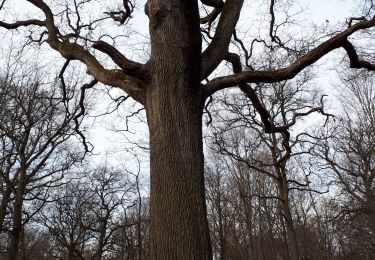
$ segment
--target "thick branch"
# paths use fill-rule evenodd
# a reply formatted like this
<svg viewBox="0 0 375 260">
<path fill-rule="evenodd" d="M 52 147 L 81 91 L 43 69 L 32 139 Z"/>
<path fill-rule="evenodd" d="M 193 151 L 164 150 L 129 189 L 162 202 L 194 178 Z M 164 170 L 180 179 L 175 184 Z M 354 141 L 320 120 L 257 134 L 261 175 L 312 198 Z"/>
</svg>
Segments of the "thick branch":
<svg viewBox="0 0 375 260">
<path fill-rule="evenodd" d="M 124 71 L 118 70 L 109 70 L 104 68 L 92 54 L 81 46 L 75 43 L 65 42 L 61 42 L 58 38 L 59 32 L 54 23 L 54 16 L 48 5 L 43 0 L 27 0 L 42 11 L 46 17 L 44 24 L 48 31 L 47 43 L 54 49 L 60 53 L 63 57 L 69 60 L 78 60 L 84 63 L 87 67 L 87 72 L 95 77 L 95 79 L 106 85 L 120 88 L 126 92 L 139 102 L 143 103 L 143 93 L 144 83 L 139 79 L 135 77 L 127 75 Z"/>
<path fill-rule="evenodd" d="M 240 15 L 243 3 L 243 0 L 227 0 L 224 5 L 221 15 L 214 37 L 212 41 L 202 55 L 202 64 L 201 79 L 207 78 L 217 67 L 221 62 L 224 58 L 228 50 L 232 35 Z"/>
<path fill-rule="evenodd" d="M 111 86 L 120 88 L 126 92 L 130 95 L 136 100 L 143 103 L 143 93 L 144 83 L 140 79 L 130 76 L 126 74 L 121 70 L 114 69 L 112 70 L 105 69 L 90 52 L 86 50 L 82 47 L 80 45 L 68 43 L 62 43 L 58 41 L 54 42 L 48 42 L 52 48 L 58 51 L 64 58 L 72 60 L 79 60 L 84 63 L 87 67 L 87 73 L 95 77 L 99 81 L 104 84 Z"/>
<path fill-rule="evenodd" d="M 209 23 L 210 24 L 218 17 L 222 10 L 223 9 L 215 8 L 214 8 L 211 13 L 210 13 L 206 16 L 202 18 L 200 18 L 200 22 L 201 24 L 205 24 Z"/>
<path fill-rule="evenodd" d="M 145 65 L 140 63 L 135 62 L 126 58 L 123 54 L 114 47 L 106 42 L 102 41 L 97 41 L 91 46 L 94 48 L 106 54 L 128 75 L 137 77 L 141 79 L 145 79 L 146 78 L 147 70 Z"/>
<path fill-rule="evenodd" d="M 375 65 L 359 60 L 354 48 L 348 44 L 347 38 L 354 33 L 362 29 L 366 29 L 375 26 L 375 17 L 370 20 L 362 21 L 354 25 L 339 33 L 302 56 L 287 67 L 275 70 L 261 71 L 245 71 L 227 76 L 215 78 L 208 83 L 207 82 L 205 91 L 207 96 L 211 95 L 217 91 L 226 88 L 235 86 L 244 83 L 257 83 L 261 82 L 266 83 L 273 83 L 294 78 L 295 76 L 305 68 L 314 63 L 333 50 L 342 47 L 344 47 L 347 51 L 352 64 L 364 68 L 373 69 Z"/>
<path fill-rule="evenodd" d="M 375 64 L 373 64 L 369 62 L 361 60 L 360 60 L 355 48 L 347 39 L 346 41 L 344 41 L 342 46 L 345 50 L 347 52 L 350 62 L 350 67 L 353 68 L 364 68 L 373 71 L 375 71 Z"/>
<path fill-rule="evenodd" d="M 223 1 L 221 0 L 201 0 L 201 1 L 204 5 L 213 7 L 217 8 L 221 8 L 223 4 Z"/>
<path fill-rule="evenodd" d="M 264 107 L 254 89 L 249 85 L 245 83 L 239 83 L 239 86 L 242 92 L 249 98 L 253 105 L 255 109 L 259 114 L 265 130 L 268 133 L 272 132 L 270 131 L 275 127 L 271 124 L 270 119 L 270 115 L 267 109 Z M 232 53 L 228 53 L 225 58 L 226 60 L 232 64 L 233 71 L 234 73 L 238 73 L 242 72 L 242 69 L 240 57 L 236 54 Z"/>
<path fill-rule="evenodd" d="M 321 107 L 312 108 L 305 112 L 295 113 L 290 121 L 281 126 L 276 126 L 272 120 L 268 111 L 262 103 L 259 98 L 256 92 L 249 84 L 243 83 L 238 83 L 241 90 L 251 101 L 255 109 L 258 113 L 260 115 L 263 126 L 264 131 L 267 133 L 280 133 L 283 138 L 282 144 L 285 149 L 285 153 L 277 162 L 277 166 L 284 165 L 286 161 L 290 158 L 291 151 L 290 140 L 290 134 L 289 129 L 296 124 L 297 118 L 307 116 L 315 112 L 319 112 L 323 115 L 328 116 L 326 117 L 333 116 L 324 112 L 323 99 L 324 96 L 322 96 L 321 101 Z M 240 57 L 236 54 L 232 53 L 228 53 L 225 58 L 229 62 L 232 64 L 233 69 L 234 73 L 240 73 L 242 69 Z"/>
<path fill-rule="evenodd" d="M 214 9 L 206 16 L 200 19 L 200 23 L 203 24 L 209 23 L 210 24 L 216 19 L 221 12 L 224 4 L 225 3 L 221 0 L 201 0 L 202 3 L 207 6 L 214 7 Z"/>
<path fill-rule="evenodd" d="M 0 27 L 2 27 L 8 29 L 16 29 L 23 26 L 28 26 L 32 25 L 41 26 L 41 27 L 46 25 L 45 21 L 38 20 L 36 19 L 31 19 L 33 20 L 17 21 L 13 23 L 7 23 L 0 21 Z"/>
</svg>

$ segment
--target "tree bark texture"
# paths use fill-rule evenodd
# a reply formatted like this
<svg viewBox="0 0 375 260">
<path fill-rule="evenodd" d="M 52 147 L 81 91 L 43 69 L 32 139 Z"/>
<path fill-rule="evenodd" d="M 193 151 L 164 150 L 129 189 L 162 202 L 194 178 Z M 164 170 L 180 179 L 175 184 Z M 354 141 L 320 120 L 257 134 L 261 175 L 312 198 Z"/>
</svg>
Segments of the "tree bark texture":
<svg viewBox="0 0 375 260">
<path fill-rule="evenodd" d="M 150 137 L 151 197 L 150 206 L 151 224 L 150 228 L 151 244 L 151 259 L 212 259 L 206 211 L 204 181 L 204 163 L 202 137 L 202 106 L 203 100 L 200 82 L 201 46 L 201 37 L 199 29 L 199 19 L 197 1 L 158 1 L 149 1 L 147 8 L 150 17 L 151 53 L 151 82 L 146 93 L 146 107 Z"/>
</svg>

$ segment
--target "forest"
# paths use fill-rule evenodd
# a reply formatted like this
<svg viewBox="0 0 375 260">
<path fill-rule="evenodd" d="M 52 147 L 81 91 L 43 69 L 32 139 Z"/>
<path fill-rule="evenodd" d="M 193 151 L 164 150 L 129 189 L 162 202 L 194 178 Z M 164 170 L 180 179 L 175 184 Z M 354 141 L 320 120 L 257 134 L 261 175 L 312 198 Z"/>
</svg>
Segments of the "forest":
<svg viewBox="0 0 375 260">
<path fill-rule="evenodd" d="M 149 259 L 288 260 L 375 260 L 375 32 L 375 2 L 371 0 L 316 1 L 272 0 L 109 0 L 0 0 L 0 105 L 0 260 L 145 260 Z"/>
</svg>

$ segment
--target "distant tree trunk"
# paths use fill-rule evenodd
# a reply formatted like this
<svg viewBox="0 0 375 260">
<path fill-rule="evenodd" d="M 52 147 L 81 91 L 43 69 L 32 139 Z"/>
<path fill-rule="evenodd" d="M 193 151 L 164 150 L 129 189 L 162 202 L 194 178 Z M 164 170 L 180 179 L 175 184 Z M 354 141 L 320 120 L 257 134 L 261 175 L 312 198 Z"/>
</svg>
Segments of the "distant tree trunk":
<svg viewBox="0 0 375 260">
<path fill-rule="evenodd" d="M 5 190 L 3 191 L 2 196 L 1 202 L 0 205 L 0 232 L 2 232 L 5 218 L 7 209 L 9 202 L 10 196 L 12 191 L 11 186 L 10 184 L 6 184 Z"/>
<path fill-rule="evenodd" d="M 249 238 L 248 237 L 247 246 L 247 257 L 251 259 L 252 258 L 254 257 L 254 247 L 253 228 L 253 217 L 251 203 L 252 203 L 252 199 L 251 196 L 248 200 L 242 196 L 244 198 L 241 198 L 244 208 L 245 219 L 246 227 L 246 232 Z"/>
<path fill-rule="evenodd" d="M 150 17 L 150 31 L 152 47 L 151 60 L 152 79 L 146 93 L 146 107 L 150 138 L 150 157 L 151 181 L 150 210 L 151 220 L 150 224 L 151 254 L 152 259 L 211 259 L 212 257 L 205 201 L 203 145 L 202 140 L 202 116 L 203 106 L 202 89 L 200 84 L 201 44 L 201 39 L 197 1 L 159 1 L 149 1 L 148 8 L 152 10 Z M 173 7 L 179 3 L 178 9 Z"/>
<path fill-rule="evenodd" d="M 224 222 L 223 217 L 222 201 L 223 203 L 222 197 L 220 191 L 217 197 L 218 197 L 216 202 L 217 206 L 218 224 L 219 225 L 218 230 L 219 235 L 220 253 L 220 259 L 223 260 L 227 259 L 226 252 L 226 235 L 224 229 Z"/>
<path fill-rule="evenodd" d="M 253 203 L 252 201 L 253 197 L 248 195 L 251 194 L 251 186 L 250 173 L 247 171 L 242 169 L 239 161 L 237 164 L 239 175 L 238 187 L 239 191 L 239 197 L 242 204 L 243 211 L 246 229 L 245 233 L 248 238 L 246 241 L 246 245 L 247 249 L 246 256 L 249 260 L 254 258 L 254 253 L 253 230 L 253 218 L 252 209 Z"/>
<path fill-rule="evenodd" d="M 289 190 L 285 172 L 285 169 L 281 169 L 279 168 L 281 172 L 279 176 L 281 176 L 278 183 L 278 189 L 280 201 L 280 208 L 283 215 L 286 228 L 286 235 L 288 250 L 289 260 L 299 260 L 299 255 L 297 239 L 289 204 Z"/>
<path fill-rule="evenodd" d="M 370 242 L 372 247 L 372 253 L 374 258 L 375 256 L 375 198 L 374 200 L 373 196 L 369 196 L 370 198 L 371 199 L 367 201 L 368 208 L 368 212 L 367 215 L 368 223 L 371 234 Z"/>
<path fill-rule="evenodd" d="M 273 160 L 274 170 L 277 178 L 276 182 L 279 202 L 279 208 L 284 220 L 286 231 L 286 240 L 288 249 L 287 251 L 289 260 L 299 260 L 299 255 L 297 239 L 292 216 L 289 203 L 289 187 L 286 166 L 286 162 L 290 157 L 290 153 L 288 158 L 282 162 L 279 156 L 279 152 L 277 147 L 278 140 L 275 133 L 272 133 L 272 147 L 271 152 Z"/>
<path fill-rule="evenodd" d="M 96 255 L 96 259 L 99 260 L 101 260 L 103 256 L 103 254 L 105 243 L 105 239 L 107 228 L 108 219 L 107 216 L 101 219 L 100 220 L 100 229 L 98 243 L 98 247 Z"/>
<path fill-rule="evenodd" d="M 142 198 L 139 185 L 139 175 L 137 175 L 136 178 L 136 186 L 138 198 L 137 217 L 136 233 L 137 237 L 137 259 L 143 259 L 144 253 L 143 243 L 142 230 Z"/>
<path fill-rule="evenodd" d="M 8 247 L 8 260 L 16 260 L 18 256 L 18 251 L 19 245 L 22 229 L 22 210 L 24 198 L 24 193 L 26 185 L 26 172 L 23 170 L 21 170 L 20 173 L 16 195 L 14 201 L 12 220 L 12 227 L 10 235 L 10 239 Z"/>
<path fill-rule="evenodd" d="M 68 260 L 76 260 L 75 254 L 74 251 L 75 251 L 74 246 L 73 248 L 69 248 L 68 251 Z"/>
<path fill-rule="evenodd" d="M 273 213 L 270 209 L 268 203 L 266 199 L 261 200 L 265 218 L 264 222 L 267 223 L 267 229 L 265 235 L 267 235 L 265 241 L 267 241 L 268 247 L 268 249 L 266 253 L 267 258 L 277 259 L 278 252 L 277 251 L 275 247 L 274 226 L 275 228 L 272 217 Z M 261 185 L 265 185 L 264 181 Z M 265 186 L 261 187 L 264 188 L 264 187 Z"/>
<path fill-rule="evenodd" d="M 260 253 L 261 257 L 259 257 L 259 259 L 266 260 L 265 253 L 266 248 L 265 247 L 264 242 L 265 240 L 264 235 L 263 224 L 265 223 L 264 219 L 263 214 L 259 214 L 259 219 L 258 223 L 259 227 L 259 231 L 260 245 L 259 244 L 260 249 Z M 262 198 L 259 198 L 258 201 L 258 212 L 262 212 Z"/>
</svg>

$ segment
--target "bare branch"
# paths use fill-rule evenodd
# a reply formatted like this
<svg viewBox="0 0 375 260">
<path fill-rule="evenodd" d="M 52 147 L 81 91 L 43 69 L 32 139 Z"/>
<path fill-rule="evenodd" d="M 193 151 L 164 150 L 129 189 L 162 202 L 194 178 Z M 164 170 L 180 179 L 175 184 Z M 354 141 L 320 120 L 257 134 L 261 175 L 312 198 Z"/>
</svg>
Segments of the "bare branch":
<svg viewBox="0 0 375 260">
<path fill-rule="evenodd" d="M 137 77 L 141 79 L 145 79 L 147 73 L 146 66 L 143 64 L 132 61 L 128 59 L 119 51 L 114 47 L 106 42 L 102 41 L 97 41 L 91 46 L 94 48 L 106 54 L 111 57 L 111 58 L 126 74 Z"/>
<path fill-rule="evenodd" d="M 32 4 L 41 10 L 47 18 L 42 25 L 46 27 L 48 31 L 47 43 L 54 49 L 60 53 L 63 57 L 69 60 L 78 60 L 84 63 L 87 67 L 87 72 L 95 77 L 95 79 L 104 84 L 111 86 L 120 88 L 126 92 L 139 102 L 143 104 L 143 90 L 145 86 L 141 79 L 127 74 L 123 71 L 114 69 L 114 70 L 105 69 L 99 62 L 90 52 L 80 45 L 76 43 L 71 43 L 68 41 L 60 41 L 58 36 L 61 34 L 54 23 L 54 16 L 49 6 L 42 0 L 27 0 Z M 35 20 L 30 20 L 23 23 L 26 25 L 31 25 L 36 23 L 29 22 Z"/>
<path fill-rule="evenodd" d="M 207 23 L 210 25 L 218 16 L 222 11 L 224 3 L 223 1 L 219 0 L 202 0 L 201 2 L 205 5 L 210 6 L 215 8 L 207 15 L 207 16 L 200 19 L 200 23 L 202 24 L 206 24 Z"/>
<path fill-rule="evenodd" d="M 354 64 L 358 64 L 358 57 L 356 60 L 356 52 L 354 52 L 348 44 L 347 38 L 354 33 L 360 30 L 370 28 L 375 26 L 375 16 L 370 20 L 366 20 L 359 22 L 334 36 L 328 40 L 324 42 L 301 57 L 287 67 L 275 70 L 259 71 L 245 71 L 231 75 L 216 78 L 207 83 L 205 91 L 207 96 L 211 95 L 217 91 L 226 88 L 235 86 L 244 83 L 255 83 L 259 82 L 268 83 L 273 83 L 294 78 L 295 76 L 305 68 L 314 63 L 330 52 L 338 48 L 342 47 L 349 51 L 348 54 Z M 375 66 L 365 62 L 360 62 L 359 65 L 364 68 L 368 68 L 373 69 Z"/>
<path fill-rule="evenodd" d="M 201 79 L 207 78 L 217 67 L 221 62 L 224 58 L 228 50 L 232 35 L 234 31 L 236 25 L 239 18 L 243 3 L 243 0 L 229 0 L 225 2 L 217 28 L 213 40 L 207 48 L 202 55 L 202 64 Z"/>
<path fill-rule="evenodd" d="M 219 0 L 201 0 L 201 1 L 204 5 L 213 7 L 217 8 L 221 8 L 223 4 L 223 1 Z"/>
<path fill-rule="evenodd" d="M 350 67 L 353 68 L 364 68 L 368 70 L 375 71 L 375 64 L 373 64 L 369 62 L 361 60 L 360 60 L 355 48 L 349 41 L 350 40 L 346 40 L 345 42 L 344 40 L 342 47 L 344 48 L 348 55 L 350 62 Z"/>
<path fill-rule="evenodd" d="M 277 37 L 279 36 L 274 35 L 274 31 L 275 19 L 276 21 L 274 10 L 275 0 L 271 0 L 270 7 L 270 12 L 271 18 L 269 31 L 269 35 L 271 38 L 272 42 L 280 43 L 280 39 Z"/>
<path fill-rule="evenodd" d="M 87 144 L 86 138 L 82 132 L 79 129 L 80 124 L 79 123 L 79 118 L 85 115 L 85 105 L 84 107 L 85 92 L 86 90 L 94 87 L 98 82 L 95 78 L 91 82 L 83 85 L 80 90 L 81 90 L 80 98 L 79 103 L 80 109 L 79 113 L 75 115 L 74 119 L 75 125 L 74 129 L 79 136 L 81 137 L 85 150 L 85 152 L 90 152 L 90 150 Z"/>
<path fill-rule="evenodd" d="M 43 21 L 35 19 L 30 19 L 32 20 L 18 21 L 17 21 L 13 23 L 7 23 L 0 21 L 0 27 L 2 27 L 8 29 L 16 29 L 20 27 L 33 25 L 42 27 L 47 25 L 46 24 L 45 21 Z"/>
<path fill-rule="evenodd" d="M 207 22 L 210 26 L 212 22 L 218 17 L 222 10 L 223 9 L 214 8 L 216 9 L 212 9 L 214 10 L 206 16 L 201 18 L 200 21 L 201 24 L 207 24 Z"/>
<path fill-rule="evenodd" d="M 2 9 L 6 1 L 7 0 L 3 0 L 0 5 L 0 11 Z"/>
<path fill-rule="evenodd" d="M 134 4 L 129 0 L 123 0 L 123 6 L 125 10 L 105 12 L 105 14 L 108 14 L 114 21 L 118 22 L 122 25 L 128 21 L 132 16 L 130 15 L 133 13 L 134 9 Z"/>
</svg>

